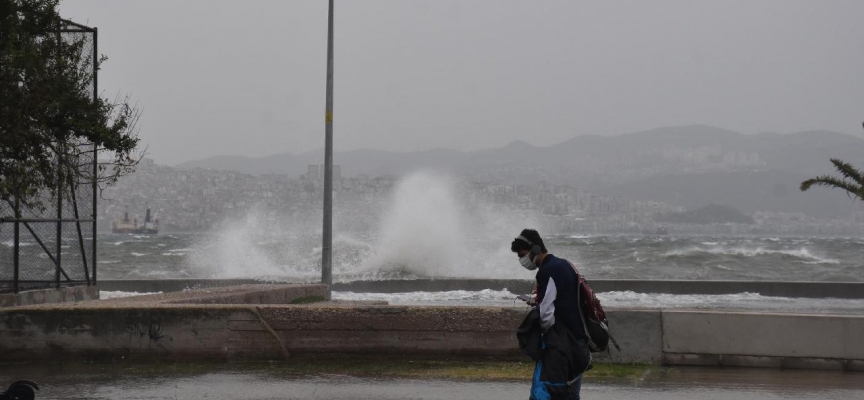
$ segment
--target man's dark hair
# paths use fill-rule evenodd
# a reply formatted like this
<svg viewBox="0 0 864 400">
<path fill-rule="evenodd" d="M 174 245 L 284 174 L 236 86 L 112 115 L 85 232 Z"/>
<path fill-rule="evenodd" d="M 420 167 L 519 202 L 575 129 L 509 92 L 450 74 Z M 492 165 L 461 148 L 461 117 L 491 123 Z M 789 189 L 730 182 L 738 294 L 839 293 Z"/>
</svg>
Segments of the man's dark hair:
<svg viewBox="0 0 864 400">
<path fill-rule="evenodd" d="M 542 239 L 537 231 L 533 229 L 523 229 L 519 235 L 527 239 L 532 243 L 530 244 L 519 238 L 513 240 L 511 244 L 511 252 L 517 252 L 521 250 L 531 250 L 532 244 L 535 245 L 540 246 L 543 252 L 547 251 Z"/>
</svg>

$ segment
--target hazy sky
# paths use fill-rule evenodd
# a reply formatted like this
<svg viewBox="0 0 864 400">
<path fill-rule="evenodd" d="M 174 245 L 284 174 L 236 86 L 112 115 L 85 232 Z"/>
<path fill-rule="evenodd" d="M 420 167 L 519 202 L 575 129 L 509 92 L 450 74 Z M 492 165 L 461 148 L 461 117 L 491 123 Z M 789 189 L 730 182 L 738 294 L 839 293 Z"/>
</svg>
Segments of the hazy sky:
<svg viewBox="0 0 864 400">
<path fill-rule="evenodd" d="M 860 135 L 864 106 L 864 0 L 621 1 L 336 0 L 334 133 L 336 151 L 366 148 L 408 151 L 442 147 L 469 150 L 502 146 L 516 139 L 547 146 L 581 134 L 615 134 L 682 124 L 708 124 L 747 133 L 826 129 Z M 99 51 L 110 58 L 99 75 L 104 96 L 129 93 L 143 110 L 140 137 L 158 163 L 172 164 L 222 154 L 261 156 L 284 152 L 295 153 L 323 147 L 327 1 L 64 0 L 61 5 L 62 16 L 99 28 Z"/>
</svg>

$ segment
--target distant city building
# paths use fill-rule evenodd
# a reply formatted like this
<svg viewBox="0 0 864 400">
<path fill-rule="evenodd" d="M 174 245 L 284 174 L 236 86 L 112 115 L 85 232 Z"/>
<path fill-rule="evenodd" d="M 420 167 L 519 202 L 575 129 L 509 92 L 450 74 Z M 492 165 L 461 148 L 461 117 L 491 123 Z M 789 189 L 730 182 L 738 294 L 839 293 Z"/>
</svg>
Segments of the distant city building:
<svg viewBox="0 0 864 400">
<path fill-rule="evenodd" d="M 308 165 L 307 170 L 306 178 L 310 180 L 324 180 L 325 170 L 326 170 L 325 165 L 321 164 L 322 165 Z M 333 165 L 333 180 L 337 181 L 342 179 L 341 165 Z"/>
<path fill-rule="evenodd" d="M 306 179 L 315 180 L 319 179 L 319 166 L 317 165 L 308 165 L 308 168 L 306 176 L 308 178 Z"/>
<path fill-rule="evenodd" d="M 127 224 L 135 224 L 134 215 L 125 216 L 126 209 L 139 210 L 151 205 L 159 216 L 160 231 L 195 231 L 215 229 L 228 218 L 239 215 L 254 207 L 267 215 L 269 221 L 284 217 L 304 219 L 320 211 L 323 194 L 324 165 L 308 165 L 307 173 L 297 178 L 282 174 L 253 175 L 236 172 L 196 168 L 188 169 L 163 166 L 148 161 L 140 164 L 138 170 L 105 190 L 98 217 L 100 229 L 110 230 L 113 221 L 127 219 Z M 759 212 L 752 214 L 754 224 L 669 224 L 662 222 L 660 216 L 685 210 L 672 204 L 596 194 L 577 187 L 538 180 L 532 184 L 504 184 L 494 181 L 464 180 L 453 194 L 466 206 L 479 205 L 498 210 L 504 215 L 522 215 L 534 217 L 551 233 L 596 232 L 655 232 L 668 226 L 669 233 L 754 233 L 858 235 L 864 233 L 864 211 L 858 211 L 841 220 L 818 219 L 799 213 L 777 212 Z M 351 223 L 343 221 L 345 225 L 359 230 L 387 205 L 398 180 L 394 175 L 374 176 L 359 174 L 343 179 L 340 165 L 333 165 L 333 189 L 337 207 L 350 211 L 343 218 L 358 218 Z M 755 156 L 738 152 L 734 156 L 735 163 L 759 161 Z M 731 155 L 724 161 L 732 163 Z"/>
</svg>

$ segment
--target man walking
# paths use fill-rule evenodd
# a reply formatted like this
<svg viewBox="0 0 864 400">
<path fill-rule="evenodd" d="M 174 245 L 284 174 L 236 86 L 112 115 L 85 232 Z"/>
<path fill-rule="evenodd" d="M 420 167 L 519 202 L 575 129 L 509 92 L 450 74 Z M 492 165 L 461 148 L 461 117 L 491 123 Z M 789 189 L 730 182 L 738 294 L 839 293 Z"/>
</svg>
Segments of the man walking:
<svg viewBox="0 0 864 400">
<path fill-rule="evenodd" d="M 588 346 L 588 339 L 582 318 L 579 304 L 578 281 L 575 269 L 568 261 L 549 254 L 542 239 L 537 231 L 532 229 L 524 229 L 511 244 L 511 249 L 519 258 L 520 264 L 529 271 L 537 270 L 536 277 L 536 291 L 529 303 L 539 308 L 540 322 L 543 333 L 544 350 L 542 359 L 537 363 L 532 384 L 531 399 L 580 399 L 582 373 L 591 368 L 591 358 Z"/>
</svg>

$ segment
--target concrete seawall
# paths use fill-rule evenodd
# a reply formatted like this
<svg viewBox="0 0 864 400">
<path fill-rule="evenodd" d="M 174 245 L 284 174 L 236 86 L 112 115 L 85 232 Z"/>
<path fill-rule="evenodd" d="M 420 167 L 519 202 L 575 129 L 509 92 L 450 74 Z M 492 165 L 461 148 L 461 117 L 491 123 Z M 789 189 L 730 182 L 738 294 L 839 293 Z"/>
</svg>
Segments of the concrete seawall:
<svg viewBox="0 0 864 400">
<path fill-rule="evenodd" d="M 522 309 L 487 307 L 421 307 L 358 303 L 323 302 L 300 305 L 305 299 L 322 298 L 323 285 L 252 285 L 235 288 L 212 289 L 121 299 L 0 309 L 0 353 L 5 361 L 93 357 L 144 359 L 283 359 L 299 353 L 354 353 L 468 356 L 520 357 L 514 332 L 525 313 Z M 848 316 L 641 310 L 609 310 L 612 332 L 622 347 L 622 352 L 612 351 L 612 361 L 676 365 L 713 365 L 856 370 L 864 372 L 864 316 Z"/>
<path fill-rule="evenodd" d="M 99 289 L 95 286 L 72 286 L 68 287 L 41 289 L 24 291 L 18 293 L 4 293 L 0 294 L 0 308 L 6 307 L 31 305 L 35 304 L 58 303 L 90 300 L 99 299 Z"/>
<path fill-rule="evenodd" d="M 69 358 L 154 359 L 180 360 L 185 359 L 283 359 L 294 353 L 355 353 L 518 357 L 513 331 L 522 314 L 511 310 L 371 306 L 351 307 L 338 305 L 322 306 L 186 306 L 174 305 L 142 309 L 114 308 L 86 308 L 71 310 L 43 309 L 0 312 L 0 350 L 4 361 Z"/>
</svg>

